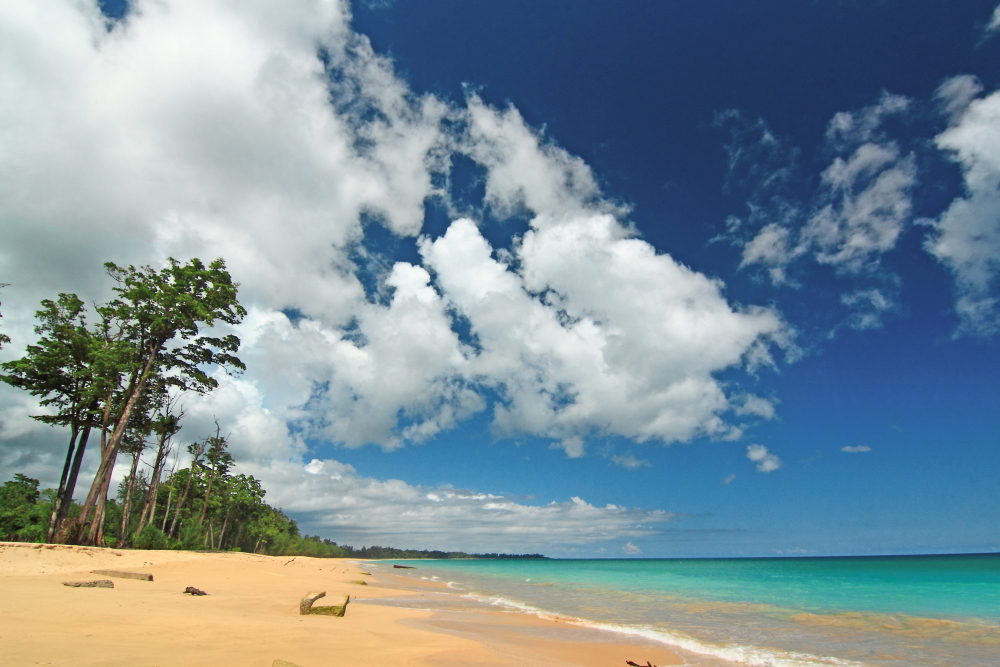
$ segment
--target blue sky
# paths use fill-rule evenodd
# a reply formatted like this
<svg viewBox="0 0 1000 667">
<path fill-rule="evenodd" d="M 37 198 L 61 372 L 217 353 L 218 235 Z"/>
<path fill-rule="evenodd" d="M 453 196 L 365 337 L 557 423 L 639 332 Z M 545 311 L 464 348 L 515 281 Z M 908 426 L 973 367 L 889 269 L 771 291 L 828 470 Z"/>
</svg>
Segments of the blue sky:
<svg viewBox="0 0 1000 667">
<path fill-rule="evenodd" d="M 103 299 L 102 261 L 158 264 L 166 256 L 225 256 L 251 312 L 240 331 L 249 372 L 205 399 L 185 398 L 191 416 L 182 437 L 200 439 L 215 415 L 230 429 L 238 460 L 307 531 L 349 543 L 610 557 L 971 552 L 1000 550 L 998 275 L 1000 271 L 1000 9 L 992 2 L 504 2 L 170 2 L 96 6 L 49 0 L 0 9 L 0 98 L 19 102 L 1 107 L 0 266 L 9 359 L 30 339 L 33 304 L 62 290 Z M 31 398 L 0 391 L 0 474 L 24 471 L 51 483 L 61 461 L 62 434 L 30 422 Z"/>
</svg>

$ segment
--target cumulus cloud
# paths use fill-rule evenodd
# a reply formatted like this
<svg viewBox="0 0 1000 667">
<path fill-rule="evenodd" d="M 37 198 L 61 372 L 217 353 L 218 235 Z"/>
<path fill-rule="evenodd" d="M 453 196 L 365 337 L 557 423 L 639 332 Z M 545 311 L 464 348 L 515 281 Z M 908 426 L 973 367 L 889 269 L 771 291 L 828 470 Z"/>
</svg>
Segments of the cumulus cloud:
<svg viewBox="0 0 1000 667">
<path fill-rule="evenodd" d="M 742 248 L 741 269 L 761 268 L 772 284 L 799 287 L 791 271 L 798 262 L 810 261 L 831 267 L 837 275 L 856 280 L 893 281 L 881 265 L 881 257 L 895 247 L 908 226 L 912 209 L 911 192 L 917 181 L 916 158 L 887 137 L 882 129 L 886 119 L 905 114 L 912 103 L 905 97 L 885 93 L 872 105 L 855 111 L 836 113 L 828 123 L 825 139 L 826 150 L 836 155 L 819 176 L 819 187 L 804 201 L 798 193 L 805 185 L 797 170 L 798 151 L 785 146 L 761 120 L 750 122 L 734 111 L 717 121 L 730 129 L 730 176 L 751 191 L 746 218 L 732 216 L 722 237 Z M 861 328 L 881 327 L 881 314 L 892 306 L 884 289 L 845 293 L 841 303 L 851 309 L 850 326 Z M 952 93 L 952 104 L 957 104 L 963 93 L 957 86 Z M 877 291 L 881 301 L 871 299 Z"/>
<path fill-rule="evenodd" d="M 757 444 L 752 444 L 747 447 L 747 458 L 756 464 L 756 468 L 758 472 L 767 473 L 777 470 L 782 466 L 779 457 L 769 452 L 765 446 Z"/>
<path fill-rule="evenodd" d="M 864 453 L 872 451 L 871 447 L 864 445 L 859 445 L 857 446 L 845 446 L 841 448 L 841 451 L 848 453 Z"/>
<path fill-rule="evenodd" d="M 622 546 L 622 552 L 629 556 L 642 555 L 642 549 L 635 545 L 631 541 Z"/>
<path fill-rule="evenodd" d="M 527 124 L 515 108 L 495 109 L 472 94 L 463 107 L 412 92 L 364 37 L 352 32 L 347 2 L 296 0 L 278 10 L 264 5 L 185 0 L 134 2 L 127 19 L 108 26 L 94 3 L 42 0 L 3 8 L 0 43 L 0 275 L 19 277 L 9 290 L 8 327 L 20 342 L 30 338 L 32 304 L 59 291 L 76 291 L 92 302 L 107 295 L 98 260 L 157 264 L 166 256 L 224 256 L 252 313 L 239 329 L 251 367 L 247 377 L 263 393 L 262 405 L 306 434 L 354 447 L 373 442 L 387 449 L 429 438 L 490 407 L 497 437 L 525 434 L 551 438 L 571 456 L 584 455 L 586 438 L 606 434 L 666 442 L 737 434 L 725 417 L 733 408 L 716 372 L 770 365 L 775 346 L 791 350 L 791 331 L 773 308 L 730 306 L 719 283 L 682 265 L 634 236 L 625 208 L 603 196 L 589 167 Z M 528 213 L 532 227 L 509 251 L 492 248 L 470 219 L 457 219 L 440 239 L 419 238 L 421 265 L 390 262 L 361 249 L 366 224 L 382 224 L 400 239 L 420 236 L 426 199 L 446 196 L 442 189 L 454 154 L 467 155 L 485 169 L 485 204 L 499 216 Z M 357 277 L 362 270 L 376 273 L 377 294 Z M 469 323 L 472 340 L 459 340 L 456 318 Z M 500 396 L 491 407 L 483 396 Z"/>
<path fill-rule="evenodd" d="M 957 77 L 943 83 L 938 92 L 939 98 L 951 103 L 951 126 L 935 138 L 936 145 L 962 168 L 966 194 L 955 199 L 937 219 L 930 222 L 933 229 L 925 244 L 926 249 L 949 269 L 955 278 L 957 296 L 955 308 L 960 320 L 956 334 L 987 336 L 1000 332 L 1000 316 L 998 312 L 996 286 L 1000 265 L 1000 104 L 1000 92 L 994 92 L 982 98 L 972 99 L 979 91 L 969 77 Z"/>
</svg>

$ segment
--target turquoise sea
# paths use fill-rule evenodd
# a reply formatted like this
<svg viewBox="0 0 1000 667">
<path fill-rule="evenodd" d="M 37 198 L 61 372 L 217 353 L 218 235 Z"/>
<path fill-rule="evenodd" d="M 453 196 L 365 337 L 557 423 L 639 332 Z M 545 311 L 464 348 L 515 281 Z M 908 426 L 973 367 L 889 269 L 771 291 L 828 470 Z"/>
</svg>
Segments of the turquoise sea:
<svg viewBox="0 0 1000 667">
<path fill-rule="evenodd" d="M 980 555 L 747 559 L 483 560 L 397 561 L 417 569 L 391 569 L 391 562 L 381 561 L 371 565 L 407 577 L 448 583 L 446 593 L 418 601 L 399 599 L 396 604 L 446 610 L 482 606 L 515 612 L 568 617 L 581 626 L 660 642 L 680 650 L 689 664 L 708 665 L 742 664 L 781 667 L 811 667 L 845 665 L 925 667 L 997 667 L 1000 663 L 1000 555 Z"/>
</svg>

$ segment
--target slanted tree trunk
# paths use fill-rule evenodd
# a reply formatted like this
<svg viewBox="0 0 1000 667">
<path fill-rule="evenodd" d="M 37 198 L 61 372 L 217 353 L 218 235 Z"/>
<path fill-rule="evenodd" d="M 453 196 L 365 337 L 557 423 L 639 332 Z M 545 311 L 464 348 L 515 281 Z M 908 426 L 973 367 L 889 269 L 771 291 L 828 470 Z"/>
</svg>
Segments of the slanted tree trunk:
<svg viewBox="0 0 1000 667">
<path fill-rule="evenodd" d="M 186 500 L 197 466 L 204 451 L 204 445 L 196 446 L 194 451 L 195 457 L 189 469 L 189 473 L 185 488 L 178 502 L 168 535 L 173 538 L 179 518 L 179 514 Z"/>
<path fill-rule="evenodd" d="M 163 470 L 169 451 L 169 436 L 164 433 L 160 438 L 158 446 L 156 459 L 153 468 L 146 499 L 136 530 L 136 535 L 148 524 L 153 525 L 159 486 Z"/>
<path fill-rule="evenodd" d="M 131 415 L 139 401 L 154 367 L 162 343 L 150 343 L 147 357 L 142 370 L 133 376 L 124 395 L 128 397 L 115 422 L 113 430 L 107 440 L 102 436 L 101 461 L 90 490 L 77 522 L 82 524 L 91 521 L 87 542 L 91 544 L 97 543 L 103 535 L 104 506 L 107 500 L 106 496 L 118 451 Z M 108 397 L 108 407 L 105 412 L 106 416 L 110 414 L 111 396 Z"/>
<path fill-rule="evenodd" d="M 218 544 L 217 548 L 221 550 L 223 544 L 223 540 L 227 526 L 231 510 L 231 506 L 229 506 L 225 515 L 223 524 L 219 534 L 218 540 Z"/>
<path fill-rule="evenodd" d="M 129 478 L 127 485 L 126 492 L 122 514 L 122 521 L 119 536 L 119 547 L 125 547 L 128 541 L 128 526 L 133 495 L 138 469 L 138 465 L 141 457 L 142 449 L 138 449 L 133 455 L 133 460 Z"/>
<path fill-rule="evenodd" d="M 72 466 L 78 433 L 78 425 L 74 419 L 71 428 L 71 437 L 60 481 L 50 517 L 48 530 L 46 536 L 46 542 L 52 542 L 57 528 L 57 522 L 60 512 L 61 507 L 64 502 L 68 477 Z"/>
<path fill-rule="evenodd" d="M 54 542 L 59 543 L 67 543 L 71 537 L 67 532 L 71 527 L 66 520 L 71 506 L 79 473 L 91 430 L 91 426 L 86 424 L 80 434 L 72 464 L 63 494 L 63 500 L 60 504 L 54 527 Z"/>
<path fill-rule="evenodd" d="M 168 497 L 160 530 L 165 533 L 166 531 L 166 524 L 169 518 L 169 515 L 174 492 L 176 471 L 179 460 L 180 453 L 178 450 L 170 476 L 171 479 Z"/>
</svg>

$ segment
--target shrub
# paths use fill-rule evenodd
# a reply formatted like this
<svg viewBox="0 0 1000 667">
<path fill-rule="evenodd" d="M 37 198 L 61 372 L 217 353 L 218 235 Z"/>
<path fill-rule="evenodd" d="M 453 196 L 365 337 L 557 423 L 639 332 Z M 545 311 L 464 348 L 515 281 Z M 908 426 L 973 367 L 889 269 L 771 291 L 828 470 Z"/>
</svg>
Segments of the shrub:
<svg viewBox="0 0 1000 667">
<path fill-rule="evenodd" d="M 135 547 L 139 549 L 162 550 L 170 549 L 170 539 L 158 528 L 150 524 L 146 524 L 135 539 Z"/>
</svg>

